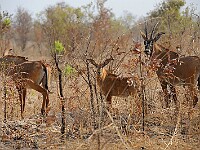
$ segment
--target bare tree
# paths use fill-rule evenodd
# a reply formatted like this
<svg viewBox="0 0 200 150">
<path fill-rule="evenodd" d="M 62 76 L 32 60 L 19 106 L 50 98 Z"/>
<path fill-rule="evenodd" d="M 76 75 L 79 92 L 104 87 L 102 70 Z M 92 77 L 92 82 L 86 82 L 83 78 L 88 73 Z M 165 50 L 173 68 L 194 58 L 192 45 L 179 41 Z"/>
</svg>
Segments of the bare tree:
<svg viewBox="0 0 200 150">
<path fill-rule="evenodd" d="M 22 51 L 24 51 L 25 48 L 28 40 L 28 35 L 32 27 L 32 18 L 30 13 L 26 10 L 24 8 L 18 7 L 17 12 L 14 18 L 15 18 L 14 22 L 14 26 L 16 34 L 16 40 Z"/>
<path fill-rule="evenodd" d="M 34 30 L 33 28 L 34 34 L 34 40 L 37 45 L 39 49 L 39 53 L 42 54 L 42 49 L 41 51 L 42 45 L 42 44 L 44 41 L 44 36 L 42 31 L 42 27 L 40 23 L 36 22 L 34 24 Z"/>
</svg>

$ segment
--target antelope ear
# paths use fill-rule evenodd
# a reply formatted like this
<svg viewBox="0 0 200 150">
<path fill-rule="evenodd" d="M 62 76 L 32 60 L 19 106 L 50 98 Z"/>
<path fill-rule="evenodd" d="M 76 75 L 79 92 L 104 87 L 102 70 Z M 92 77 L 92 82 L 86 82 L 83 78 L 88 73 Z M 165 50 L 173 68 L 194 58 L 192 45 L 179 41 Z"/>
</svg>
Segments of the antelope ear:
<svg viewBox="0 0 200 150">
<path fill-rule="evenodd" d="M 153 39 L 155 43 L 159 38 L 160 38 L 162 34 L 166 34 L 163 32 L 158 32 L 160 33 L 156 34 L 155 38 Z"/>
<path fill-rule="evenodd" d="M 143 39 L 146 40 L 147 40 L 147 38 L 145 34 L 140 30 L 140 33 Z"/>
</svg>

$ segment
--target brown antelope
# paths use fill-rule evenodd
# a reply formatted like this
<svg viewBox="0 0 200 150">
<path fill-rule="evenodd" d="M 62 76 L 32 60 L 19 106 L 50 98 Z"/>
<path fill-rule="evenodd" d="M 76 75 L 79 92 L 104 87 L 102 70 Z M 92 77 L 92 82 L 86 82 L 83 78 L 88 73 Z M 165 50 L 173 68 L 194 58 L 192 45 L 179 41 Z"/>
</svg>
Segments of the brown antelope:
<svg viewBox="0 0 200 150">
<path fill-rule="evenodd" d="M 6 55 L 0 58 L 0 60 L 1 66 L 3 62 L 6 66 L 4 67 L 9 67 L 10 64 L 17 65 L 22 63 L 29 60 L 28 59 L 28 58 L 20 56 Z"/>
<path fill-rule="evenodd" d="M 39 92 L 43 95 L 43 102 L 41 111 L 43 115 L 45 111 L 45 105 L 48 106 L 49 102 L 48 92 L 47 77 L 47 70 L 45 65 L 40 61 L 28 61 L 26 57 L 7 55 L 1 58 L 0 59 L 0 64 L 1 70 L 5 75 L 10 77 L 14 81 L 19 94 L 19 97 L 21 105 L 21 116 L 23 119 L 23 112 L 25 107 L 25 103 L 27 88 L 30 88 L 35 90 Z M 42 83 L 43 88 L 38 84 Z"/>
<path fill-rule="evenodd" d="M 106 98 L 106 101 L 109 106 L 112 106 L 112 96 L 123 97 L 133 96 L 137 94 L 138 90 L 138 83 L 130 77 L 125 77 L 121 78 L 115 74 L 110 73 L 110 72 L 103 68 L 114 58 L 110 57 L 112 58 L 107 59 L 102 63 L 98 64 L 92 59 L 88 59 L 89 62 L 95 66 L 97 70 L 97 74 L 96 77 L 97 83 L 102 93 Z M 137 106 L 140 112 L 141 112 L 141 106 L 137 100 L 136 102 Z M 102 68 L 102 72 L 101 70 Z"/>
<path fill-rule="evenodd" d="M 169 86 L 171 94 L 172 94 L 177 109 L 178 109 L 176 93 L 174 85 L 179 85 L 188 86 L 191 92 L 191 96 L 193 97 L 193 107 L 195 107 L 198 101 L 196 88 L 197 80 L 200 80 L 199 78 L 200 72 L 200 58 L 196 56 L 179 57 L 177 53 L 166 48 L 161 45 L 156 43 L 161 36 L 162 35 L 166 33 L 162 32 L 158 33 L 154 36 L 155 29 L 157 25 L 157 23 L 153 28 L 149 38 L 148 37 L 147 28 L 145 25 L 145 34 L 141 32 L 142 38 L 143 36 L 145 49 L 144 51 L 150 58 L 151 63 L 158 62 L 159 62 L 159 65 L 157 65 L 157 70 L 156 72 L 158 77 L 161 84 L 161 86 L 165 95 L 165 99 L 166 107 L 169 107 L 169 100 L 170 94 L 168 93 L 167 86 Z M 198 85 L 199 87 L 199 82 Z"/>
</svg>

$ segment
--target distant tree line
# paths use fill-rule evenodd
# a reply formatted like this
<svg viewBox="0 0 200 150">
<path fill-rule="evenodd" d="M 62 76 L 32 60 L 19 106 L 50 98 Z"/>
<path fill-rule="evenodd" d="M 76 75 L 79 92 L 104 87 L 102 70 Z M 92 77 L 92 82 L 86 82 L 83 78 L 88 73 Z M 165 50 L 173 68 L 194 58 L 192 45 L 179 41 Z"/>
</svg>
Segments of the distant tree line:
<svg viewBox="0 0 200 150">
<path fill-rule="evenodd" d="M 123 48 L 124 44 L 123 41 L 127 40 L 128 44 L 131 39 L 140 40 L 138 31 L 144 29 L 144 22 L 147 21 L 150 29 L 156 22 L 160 22 L 159 26 L 159 30 L 166 32 L 165 43 L 171 46 L 177 46 L 178 42 L 180 47 L 184 47 L 185 43 L 188 43 L 194 50 L 196 46 L 194 42 L 199 42 L 199 28 L 200 22 L 199 15 L 192 6 L 184 8 L 185 4 L 185 0 L 165 0 L 158 5 L 144 17 L 138 19 L 127 11 L 122 17 L 116 18 L 112 11 L 104 6 L 107 1 L 97 1 L 97 8 L 91 3 L 83 7 L 75 8 L 70 6 L 64 2 L 48 7 L 40 13 L 33 19 L 32 16 L 28 11 L 23 8 L 19 7 L 16 13 L 10 16 L 4 12 L 1 12 L 0 21 L 1 31 L 1 39 L 6 38 L 10 38 L 14 39 L 21 51 L 26 51 L 27 41 L 34 41 L 41 53 L 43 44 L 51 53 L 51 50 L 54 46 L 54 41 L 58 40 L 63 43 L 66 54 L 71 55 L 78 49 L 80 54 L 84 47 L 86 38 L 90 37 L 92 39 L 91 43 L 96 45 L 94 50 L 97 56 L 103 50 L 106 43 L 111 40 L 113 41 L 118 40 L 119 48 Z M 10 22 L 4 18 L 9 18 L 11 22 Z M 6 37 L 5 33 L 11 35 Z M 9 23 L 9 28 L 5 25 Z M 82 46 L 82 50 L 78 47 Z M 187 36 L 187 42 L 185 42 L 186 38 Z M 120 46 L 120 40 L 122 44 Z"/>
</svg>

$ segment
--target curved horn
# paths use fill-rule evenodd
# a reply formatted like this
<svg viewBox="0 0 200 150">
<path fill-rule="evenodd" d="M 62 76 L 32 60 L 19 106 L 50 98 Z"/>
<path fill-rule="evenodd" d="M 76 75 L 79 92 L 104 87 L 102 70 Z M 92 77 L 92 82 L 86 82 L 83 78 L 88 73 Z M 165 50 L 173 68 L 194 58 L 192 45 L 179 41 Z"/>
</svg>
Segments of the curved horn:
<svg viewBox="0 0 200 150">
<path fill-rule="evenodd" d="M 87 61 L 88 61 L 97 68 L 98 66 L 98 64 L 92 59 L 87 59 Z"/>
<path fill-rule="evenodd" d="M 111 57 L 107 59 L 101 64 L 100 65 L 102 68 L 107 65 L 110 61 L 114 60 L 112 56 L 109 56 Z"/>
<path fill-rule="evenodd" d="M 146 38 L 148 38 L 147 25 L 147 21 L 145 21 L 145 34 Z"/>
<path fill-rule="evenodd" d="M 153 36 L 156 28 L 159 23 L 159 22 L 155 24 L 152 30 L 150 37 L 150 39 L 153 39 Z"/>
<path fill-rule="evenodd" d="M 162 32 L 159 32 L 155 37 L 153 40 L 156 42 L 161 36 L 162 35 L 166 33 Z"/>
</svg>

